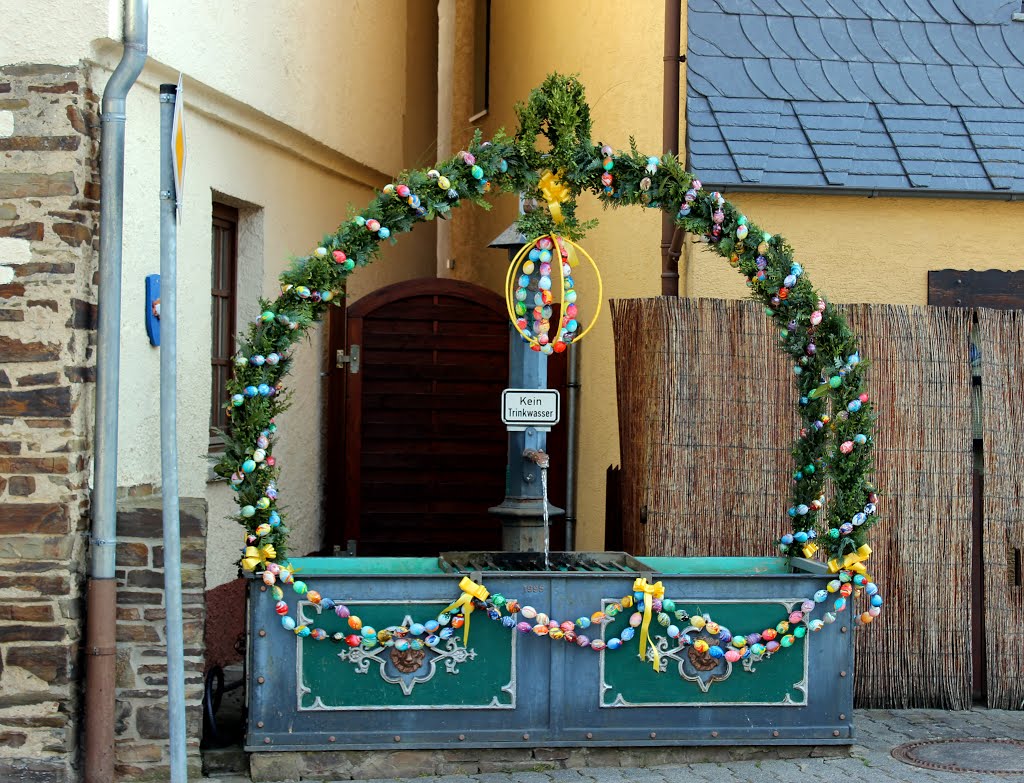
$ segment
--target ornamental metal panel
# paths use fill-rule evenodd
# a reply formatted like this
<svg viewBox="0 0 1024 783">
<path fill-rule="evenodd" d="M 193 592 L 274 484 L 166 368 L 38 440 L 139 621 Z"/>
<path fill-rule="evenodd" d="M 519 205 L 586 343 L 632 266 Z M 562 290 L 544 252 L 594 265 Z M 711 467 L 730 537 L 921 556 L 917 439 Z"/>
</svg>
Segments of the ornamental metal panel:
<svg viewBox="0 0 1024 783">
<path fill-rule="evenodd" d="M 509 629 L 480 611 L 472 613 L 467 644 L 460 629 L 434 647 L 399 651 L 393 647 L 368 649 L 296 636 L 279 625 L 270 589 L 252 579 L 250 601 L 248 750 L 486 747 L 579 746 L 612 742 L 627 745 L 727 744 L 849 744 L 852 740 L 852 617 L 842 612 L 835 623 L 754 664 L 716 659 L 679 646 L 656 621 L 649 634 L 659 652 L 658 673 L 650 660 L 640 660 L 637 642 L 601 652 Z M 578 563 L 635 563 L 649 580 L 662 580 L 666 594 L 690 618 L 707 613 L 730 632 L 746 634 L 774 625 L 832 578 L 822 567 L 802 562 L 803 571 L 788 572 L 784 560 L 773 558 L 682 558 L 620 559 L 584 554 Z M 445 572 L 440 561 L 429 559 L 311 558 L 293 560 L 310 589 L 345 605 L 367 625 L 378 628 L 433 619 L 459 595 L 458 576 Z M 515 598 L 558 621 L 587 616 L 631 594 L 637 572 L 629 569 L 552 572 L 494 571 L 479 576 L 489 591 Z M 301 598 L 297 615 L 330 633 L 348 630 L 347 621 Z M 590 627 L 591 638 L 616 639 L 630 623 L 625 611 L 607 625 Z M 444 568 L 461 559 L 448 554 Z"/>
</svg>

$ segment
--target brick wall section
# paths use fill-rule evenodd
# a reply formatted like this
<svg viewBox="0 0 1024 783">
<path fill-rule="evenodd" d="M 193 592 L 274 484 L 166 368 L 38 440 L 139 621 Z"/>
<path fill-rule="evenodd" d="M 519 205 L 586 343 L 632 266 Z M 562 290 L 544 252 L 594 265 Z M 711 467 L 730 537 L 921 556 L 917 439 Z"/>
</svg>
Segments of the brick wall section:
<svg viewBox="0 0 1024 783">
<path fill-rule="evenodd" d="M 0 780 L 56 783 L 77 778 L 81 616 L 86 550 L 89 451 L 94 389 L 94 310 L 99 197 L 97 97 L 91 92 L 84 69 L 39 65 L 0 66 Z"/>
<path fill-rule="evenodd" d="M 117 746 L 117 773 L 121 780 L 166 780 L 169 776 L 167 737 L 167 686 L 162 525 L 160 498 L 127 498 L 119 501 L 118 519 L 117 572 L 118 601 L 116 742 Z M 204 649 L 203 638 L 205 608 L 206 504 L 204 499 L 180 499 L 181 519 L 184 652 L 189 772 L 191 778 L 201 776 L 199 742 L 202 726 L 201 704 L 203 692 Z"/>
</svg>

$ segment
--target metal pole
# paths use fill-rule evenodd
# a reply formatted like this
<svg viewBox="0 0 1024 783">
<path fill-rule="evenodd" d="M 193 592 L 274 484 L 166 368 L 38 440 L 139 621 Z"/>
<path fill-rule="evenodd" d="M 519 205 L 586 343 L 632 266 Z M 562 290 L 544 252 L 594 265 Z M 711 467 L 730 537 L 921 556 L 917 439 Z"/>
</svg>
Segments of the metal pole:
<svg viewBox="0 0 1024 783">
<path fill-rule="evenodd" d="M 162 525 L 163 529 L 168 688 L 168 717 L 171 783 L 185 783 L 187 779 L 184 690 L 181 564 L 176 406 L 176 211 L 172 132 L 174 108 L 177 86 L 163 83 L 160 87 L 160 284 L 161 343 L 160 348 L 160 411 L 162 494 Z"/>
<path fill-rule="evenodd" d="M 581 343 L 575 343 L 567 351 L 568 372 L 567 377 L 567 447 L 565 521 L 565 551 L 575 551 L 576 515 L 577 457 L 579 436 L 578 431 L 579 413 L 578 409 L 581 385 L 579 375 Z"/>
<path fill-rule="evenodd" d="M 544 550 L 545 531 L 543 521 L 542 480 L 540 466 L 536 459 L 537 453 L 546 453 L 547 433 L 530 426 L 522 431 L 509 431 L 506 496 L 500 505 L 490 508 L 489 512 L 501 518 L 503 527 L 502 549 L 509 552 L 539 552 Z M 545 389 L 548 385 L 547 366 L 548 356 L 531 350 L 510 324 L 509 383 L 511 388 L 530 389 Z M 514 224 L 488 246 L 506 249 L 510 262 L 526 241 Z M 564 514 L 563 509 L 548 504 L 549 518 Z"/>
<path fill-rule="evenodd" d="M 126 97 L 147 60 L 148 0 L 124 0 L 123 55 L 105 87 L 102 100 L 100 158 L 101 190 L 95 434 L 94 490 L 92 494 L 89 578 L 87 587 L 86 628 L 85 752 L 84 775 L 86 783 L 107 783 L 114 778 L 114 743 L 116 616 L 115 559 L 119 372 Z"/>
</svg>

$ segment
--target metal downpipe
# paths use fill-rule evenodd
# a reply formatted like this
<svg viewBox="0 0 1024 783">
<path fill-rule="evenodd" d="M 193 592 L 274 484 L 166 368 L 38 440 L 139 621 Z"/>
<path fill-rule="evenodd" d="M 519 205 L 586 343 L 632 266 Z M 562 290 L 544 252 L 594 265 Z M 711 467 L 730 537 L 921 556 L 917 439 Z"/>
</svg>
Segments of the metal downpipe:
<svg viewBox="0 0 1024 783">
<path fill-rule="evenodd" d="M 147 60 L 148 0 L 125 0 L 123 27 L 124 54 L 104 89 L 102 103 L 100 161 L 101 188 L 94 482 L 87 598 L 84 780 L 88 783 L 107 783 L 114 779 L 114 742 L 116 617 L 115 560 L 119 370 L 126 98 Z"/>
<path fill-rule="evenodd" d="M 665 0 L 663 108 L 663 151 L 679 154 L 679 120 L 681 45 L 681 0 Z M 679 296 L 679 289 L 678 250 L 673 257 L 671 249 L 676 231 L 673 217 L 666 212 L 662 219 L 661 253 L 662 257 L 661 290 L 662 296 Z"/>
</svg>

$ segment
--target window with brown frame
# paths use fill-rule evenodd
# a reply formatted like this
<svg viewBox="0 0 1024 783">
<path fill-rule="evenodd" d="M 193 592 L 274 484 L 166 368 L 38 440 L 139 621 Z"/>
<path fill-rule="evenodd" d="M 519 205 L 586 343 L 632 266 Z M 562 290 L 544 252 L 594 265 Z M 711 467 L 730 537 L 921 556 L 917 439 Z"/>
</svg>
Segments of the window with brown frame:
<svg viewBox="0 0 1024 783">
<path fill-rule="evenodd" d="M 212 400 L 210 426 L 210 450 L 220 450 L 222 446 L 217 432 L 227 429 L 228 419 L 227 412 L 224 406 L 227 399 L 227 383 L 231 373 L 232 359 L 235 349 L 238 246 L 238 209 L 218 203 L 214 203 L 212 221 L 211 325 L 212 343 L 211 355 L 212 371 Z"/>
</svg>

